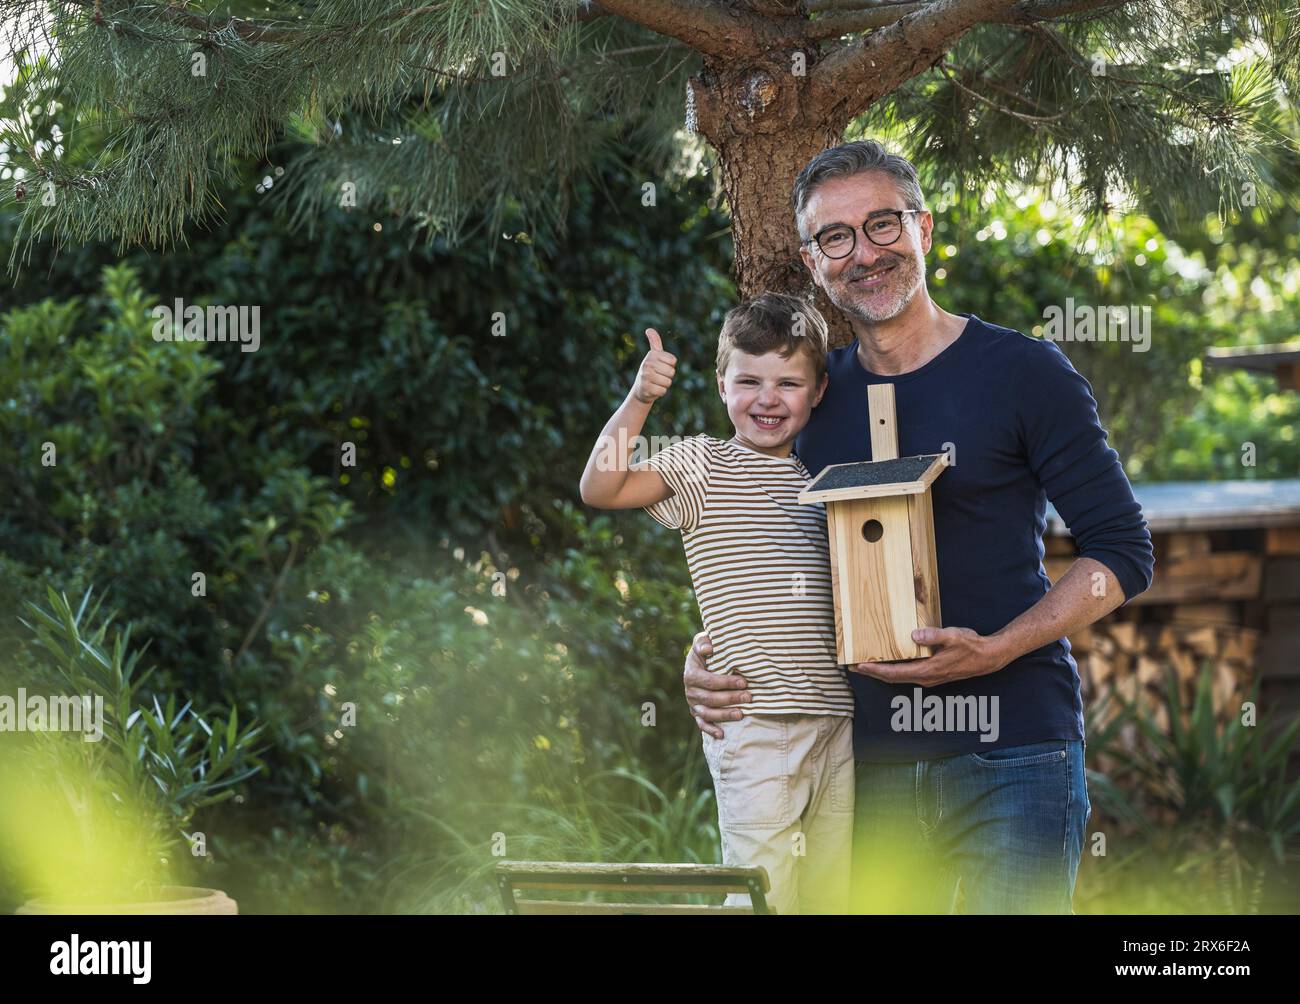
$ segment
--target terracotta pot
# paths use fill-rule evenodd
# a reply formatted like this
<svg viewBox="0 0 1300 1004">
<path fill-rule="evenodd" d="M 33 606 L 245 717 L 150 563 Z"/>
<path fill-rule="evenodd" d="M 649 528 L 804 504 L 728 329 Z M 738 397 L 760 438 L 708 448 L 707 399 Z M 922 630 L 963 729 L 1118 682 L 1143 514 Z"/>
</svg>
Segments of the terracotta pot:
<svg viewBox="0 0 1300 1004">
<path fill-rule="evenodd" d="M 15 911 L 15 915 L 238 915 L 237 903 L 220 890 L 180 886 L 162 886 L 157 889 L 157 897 L 151 900 L 129 903 L 51 903 L 38 900 L 29 901 Z"/>
</svg>

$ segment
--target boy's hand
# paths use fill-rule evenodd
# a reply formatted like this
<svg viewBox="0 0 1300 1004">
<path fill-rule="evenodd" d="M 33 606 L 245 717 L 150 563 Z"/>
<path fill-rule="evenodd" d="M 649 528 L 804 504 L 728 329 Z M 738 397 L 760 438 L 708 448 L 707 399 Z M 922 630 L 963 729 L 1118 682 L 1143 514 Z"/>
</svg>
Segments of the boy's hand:
<svg viewBox="0 0 1300 1004">
<path fill-rule="evenodd" d="M 642 403 L 648 404 L 665 395 L 671 384 L 675 371 L 676 357 L 663 350 L 660 335 L 654 328 L 648 328 L 645 333 L 650 345 L 650 349 L 640 366 L 633 389 L 634 398 Z"/>
</svg>

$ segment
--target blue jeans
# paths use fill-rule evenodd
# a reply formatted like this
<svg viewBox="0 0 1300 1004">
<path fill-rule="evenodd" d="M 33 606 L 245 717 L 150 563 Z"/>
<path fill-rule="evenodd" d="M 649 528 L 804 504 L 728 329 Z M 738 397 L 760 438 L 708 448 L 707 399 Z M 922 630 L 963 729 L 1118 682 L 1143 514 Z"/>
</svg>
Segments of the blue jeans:
<svg viewBox="0 0 1300 1004">
<path fill-rule="evenodd" d="M 892 764 L 857 761 L 852 898 L 854 912 L 879 913 L 1068 914 L 1090 813 L 1084 769 L 1084 742 L 1055 740 L 925 761 Z"/>
</svg>

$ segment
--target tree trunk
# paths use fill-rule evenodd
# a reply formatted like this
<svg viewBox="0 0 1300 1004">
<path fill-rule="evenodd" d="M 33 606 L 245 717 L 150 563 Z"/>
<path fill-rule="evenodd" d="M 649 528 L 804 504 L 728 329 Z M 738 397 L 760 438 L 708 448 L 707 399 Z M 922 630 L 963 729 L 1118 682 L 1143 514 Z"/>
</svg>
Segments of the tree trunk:
<svg viewBox="0 0 1300 1004">
<path fill-rule="evenodd" d="M 735 64 L 706 59 L 704 70 L 690 81 L 697 130 L 711 143 L 718 155 L 724 188 L 732 219 L 736 282 L 740 295 L 747 298 L 768 290 L 803 296 L 815 292 L 814 302 L 829 323 L 832 348 L 854 339 L 846 320 L 813 283 L 799 255 L 799 239 L 791 200 L 794 179 L 813 155 L 841 142 L 844 121 L 826 121 L 825 112 L 814 112 L 808 99 L 808 76 L 792 72 L 795 58 L 802 55 L 774 53 Z"/>
</svg>

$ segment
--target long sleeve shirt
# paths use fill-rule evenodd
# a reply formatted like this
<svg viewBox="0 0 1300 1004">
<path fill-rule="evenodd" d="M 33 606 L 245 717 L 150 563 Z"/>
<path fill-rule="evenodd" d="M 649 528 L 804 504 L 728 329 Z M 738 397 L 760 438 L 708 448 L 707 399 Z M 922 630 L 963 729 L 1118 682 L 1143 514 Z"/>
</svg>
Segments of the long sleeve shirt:
<svg viewBox="0 0 1300 1004">
<path fill-rule="evenodd" d="M 829 388 L 796 442 L 795 451 L 813 477 L 828 465 L 872 460 L 866 388 L 876 382 L 895 386 L 899 456 L 949 453 L 950 464 L 931 487 L 943 626 L 968 627 L 983 635 L 994 633 L 1041 600 L 1051 586 L 1042 564 L 1048 499 L 1071 531 L 1081 556 L 1097 560 L 1115 574 L 1127 602 L 1150 586 L 1154 564 L 1150 534 L 1116 452 L 1108 445 L 1091 389 L 1056 344 L 969 317 L 961 336 L 940 354 L 916 370 L 893 376 L 866 372 L 858 357 L 856 342 L 829 354 Z M 1079 674 L 1067 640 L 1060 639 L 1023 655 L 993 674 L 923 689 L 925 698 L 980 697 L 997 718 L 996 739 L 987 742 L 989 729 L 918 728 L 922 716 L 903 711 L 923 693 L 912 684 L 890 684 L 855 673 L 849 675 L 855 698 L 855 756 L 862 761 L 893 762 L 938 758 L 1048 740 L 1084 738 Z"/>
</svg>

